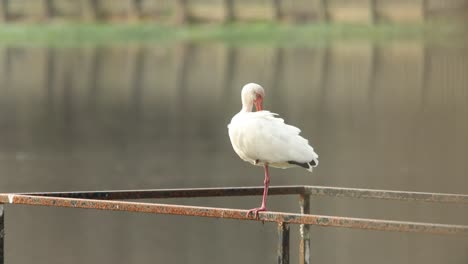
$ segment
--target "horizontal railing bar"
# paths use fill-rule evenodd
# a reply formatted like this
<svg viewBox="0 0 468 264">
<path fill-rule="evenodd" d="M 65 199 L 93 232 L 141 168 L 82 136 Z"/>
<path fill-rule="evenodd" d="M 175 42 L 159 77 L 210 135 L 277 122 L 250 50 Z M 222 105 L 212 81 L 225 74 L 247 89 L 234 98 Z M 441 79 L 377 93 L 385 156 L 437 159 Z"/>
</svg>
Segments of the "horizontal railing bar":
<svg viewBox="0 0 468 264">
<path fill-rule="evenodd" d="M 387 199 L 390 200 L 413 201 L 433 202 L 444 203 L 464 203 L 468 204 L 468 195 L 458 194 L 437 193 L 419 192 L 384 190 L 349 188 L 318 186 L 304 186 L 306 194 L 310 194 L 312 196 L 329 196 L 336 197 L 359 198 Z"/>
<path fill-rule="evenodd" d="M 398 221 L 383 220 L 343 217 L 272 212 L 260 212 L 258 219 L 246 216 L 247 210 L 176 205 L 132 202 L 99 200 L 68 198 L 50 197 L 10 194 L 0 194 L 0 203 L 19 204 L 42 206 L 63 207 L 135 212 L 161 214 L 180 215 L 205 217 L 218 218 L 275 222 L 281 222 L 293 224 L 301 224 L 316 225 L 326 227 L 338 227 L 362 229 L 388 231 L 409 232 L 439 234 L 451 234 L 468 235 L 468 226 Z"/>
<path fill-rule="evenodd" d="M 229 196 L 242 196 L 263 195 L 263 186 L 260 187 L 235 187 L 213 188 L 198 188 L 176 189 L 158 189 L 136 190 L 99 191 L 83 192 L 47 192 L 25 193 L 20 193 L 24 195 L 31 195 L 57 197 L 70 198 L 96 199 L 115 200 L 142 199 L 171 198 L 183 198 L 206 197 Z M 304 192 L 304 186 L 273 186 L 269 188 L 269 195 L 283 195 L 300 194 Z"/>
<path fill-rule="evenodd" d="M 241 196 L 262 195 L 263 191 L 263 186 L 259 187 L 238 187 L 216 188 L 200 188 L 178 189 L 160 189 L 138 190 L 104 191 L 80 192 L 51 192 L 29 193 L 21 193 L 27 195 L 33 195 L 74 198 L 99 199 L 114 200 L 164 198 L 179 198 L 202 197 L 231 196 Z M 326 196 L 337 197 L 360 198 L 385 199 L 407 201 L 417 201 L 447 203 L 464 203 L 468 204 L 468 195 L 439 193 L 417 192 L 365 189 L 319 186 L 299 186 L 273 186 L 269 188 L 269 194 L 274 195 L 305 194 L 309 194 L 312 196 Z"/>
</svg>

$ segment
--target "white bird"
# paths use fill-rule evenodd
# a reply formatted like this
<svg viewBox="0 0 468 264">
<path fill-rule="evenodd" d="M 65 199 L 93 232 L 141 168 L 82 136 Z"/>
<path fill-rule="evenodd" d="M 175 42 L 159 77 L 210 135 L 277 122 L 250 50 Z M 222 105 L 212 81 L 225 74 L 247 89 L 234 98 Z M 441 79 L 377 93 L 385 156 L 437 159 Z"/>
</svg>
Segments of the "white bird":
<svg viewBox="0 0 468 264">
<path fill-rule="evenodd" d="M 241 93 L 242 105 L 241 111 L 234 116 L 228 126 L 230 140 L 234 150 L 238 154 L 240 158 L 254 165 L 263 166 L 265 172 L 264 189 L 261 206 L 248 210 L 247 217 L 252 211 L 257 219 L 259 211 L 266 211 L 266 201 L 270 179 L 268 167 L 285 168 L 298 166 L 306 169 L 312 173 L 312 168 L 318 166 L 318 157 L 313 148 L 309 145 L 307 140 L 299 135 L 300 129 L 290 125 L 285 124 L 283 119 L 276 117 L 278 114 L 263 110 L 263 99 L 265 94 L 264 90 L 260 85 L 253 83 L 249 83 L 244 86 Z M 252 112 L 252 108 L 255 103 L 256 112 Z"/>
</svg>

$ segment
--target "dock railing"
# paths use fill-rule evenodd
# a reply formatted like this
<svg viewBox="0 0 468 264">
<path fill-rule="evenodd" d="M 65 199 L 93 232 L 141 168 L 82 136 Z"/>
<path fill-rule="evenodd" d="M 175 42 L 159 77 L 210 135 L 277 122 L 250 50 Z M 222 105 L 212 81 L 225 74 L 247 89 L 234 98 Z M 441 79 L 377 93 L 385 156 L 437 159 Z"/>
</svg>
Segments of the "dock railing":
<svg viewBox="0 0 468 264">
<path fill-rule="evenodd" d="M 247 210 L 179 205 L 144 202 L 124 201 L 128 200 L 172 198 L 245 196 L 262 195 L 263 187 L 240 187 L 218 188 L 128 190 L 110 191 L 18 193 L 6 193 L 0 194 L 0 264 L 4 263 L 5 224 L 4 220 L 6 207 L 17 204 L 39 206 L 62 207 L 134 212 L 220 218 L 255 221 L 274 222 L 278 223 L 278 240 L 277 255 L 278 263 L 284 264 L 289 263 L 289 232 L 291 223 L 300 225 L 299 262 L 302 264 L 311 263 L 309 225 L 388 231 L 426 233 L 441 235 L 468 235 L 468 225 L 458 225 L 373 219 L 318 215 L 310 214 L 310 196 L 324 196 L 353 198 L 380 199 L 421 202 L 468 204 L 468 195 L 380 190 L 315 186 L 274 186 L 269 189 L 269 195 L 299 195 L 300 214 L 280 212 L 260 212 L 257 219 L 252 216 L 247 216 Z"/>
</svg>

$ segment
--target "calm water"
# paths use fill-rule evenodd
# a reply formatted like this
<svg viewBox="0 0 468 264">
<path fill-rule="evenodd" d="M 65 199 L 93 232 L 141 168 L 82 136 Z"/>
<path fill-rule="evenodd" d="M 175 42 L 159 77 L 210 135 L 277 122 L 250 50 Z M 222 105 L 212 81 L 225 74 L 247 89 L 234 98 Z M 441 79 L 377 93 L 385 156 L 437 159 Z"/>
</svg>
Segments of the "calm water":
<svg viewBox="0 0 468 264">
<path fill-rule="evenodd" d="M 279 113 L 291 124 L 299 126 L 320 155 L 320 167 L 311 175 L 302 169 L 272 170 L 272 185 L 301 184 L 457 193 L 468 193 L 468 49 L 462 45 L 455 47 L 406 42 L 387 43 L 380 45 L 364 42 L 345 42 L 314 48 L 281 48 L 262 45 L 233 46 L 221 44 L 127 45 L 73 48 L 0 47 L 0 192 L 55 191 L 151 188 L 169 188 L 262 185 L 263 170 L 241 161 L 231 149 L 226 126 L 240 107 L 240 90 L 243 84 L 254 81 L 266 87 L 266 108 Z M 11 263 L 276 263 L 276 225 L 270 224 L 172 216 L 147 215 L 86 210 L 9 206 L 7 210 L 6 259 Z M 311 227 L 313 263 L 468 263 L 468 238 Z M 468 224 L 468 206 L 322 198 L 312 200 L 312 212 L 319 214 L 461 224 Z M 260 197 L 168 200 L 164 202 L 248 209 L 259 205 Z M 295 197 L 272 197 L 269 201 L 269 209 L 297 212 L 298 206 Z M 297 263 L 297 229 L 293 226 L 292 263 Z"/>
</svg>

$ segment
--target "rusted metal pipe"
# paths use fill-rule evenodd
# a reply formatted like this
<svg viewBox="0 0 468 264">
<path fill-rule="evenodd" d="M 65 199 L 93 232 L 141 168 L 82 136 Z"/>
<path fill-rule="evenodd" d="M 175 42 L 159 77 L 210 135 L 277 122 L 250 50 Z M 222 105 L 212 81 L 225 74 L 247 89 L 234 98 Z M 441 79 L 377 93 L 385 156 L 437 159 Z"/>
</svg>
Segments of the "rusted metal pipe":
<svg viewBox="0 0 468 264">
<path fill-rule="evenodd" d="M 0 203 L 20 204 L 42 206 L 64 207 L 121 211 L 139 212 L 146 213 L 181 215 L 244 220 L 249 220 L 271 222 L 282 222 L 292 224 L 299 224 L 316 225 L 324 227 L 340 227 L 373 230 L 424 233 L 454 235 L 468 235 L 468 226 L 462 225 L 453 225 L 411 222 L 344 217 L 315 215 L 305 215 L 289 213 L 269 212 L 260 212 L 258 219 L 251 218 L 246 216 L 247 210 L 176 205 L 152 203 L 143 203 L 118 201 L 49 197 L 12 194 L 0 194 Z"/>
<path fill-rule="evenodd" d="M 22 193 L 28 195 L 94 199 L 121 200 L 163 198 L 179 198 L 202 197 L 235 196 L 241 196 L 262 195 L 263 191 L 263 186 L 259 187 L 239 187 L 217 188 L 201 188 L 179 189 L 159 189 L 137 190 L 102 191 L 80 192 L 48 192 Z M 271 186 L 269 189 L 269 195 L 308 194 L 312 196 L 324 196 L 337 197 L 382 199 L 406 201 L 416 201 L 445 203 L 461 203 L 468 204 L 468 195 L 458 194 L 433 193 L 384 190 L 363 189 L 320 186 L 299 186 Z"/>
<path fill-rule="evenodd" d="M 370 189 L 348 188 L 335 187 L 317 186 L 305 186 L 305 193 L 314 196 L 327 196 L 336 197 L 359 198 L 385 199 L 390 200 L 413 201 L 447 203 L 461 203 L 468 204 L 468 195 L 458 194 L 435 193 L 421 192 L 396 191 L 392 190 L 378 190 Z"/>
<path fill-rule="evenodd" d="M 278 223 L 278 245 L 277 252 L 278 264 L 289 264 L 290 241 L 290 232 L 290 228 L 288 224 L 283 222 L 279 222 L 281 223 Z"/>
<path fill-rule="evenodd" d="M 309 225 L 301 224 L 299 230 L 300 235 L 299 252 L 299 263 L 302 264 L 310 264 L 310 237 L 309 233 L 310 227 Z M 310 197 L 307 193 L 306 195 L 301 194 L 299 197 L 299 201 L 301 214 L 310 214 Z"/>
<path fill-rule="evenodd" d="M 170 198 L 182 198 L 205 197 L 238 196 L 263 195 L 263 186 L 259 187 L 238 187 L 216 188 L 200 188 L 178 189 L 160 189 L 138 190 L 103 191 L 79 192 L 50 192 L 22 193 L 28 195 L 47 196 L 54 197 L 75 198 L 92 199 L 115 200 L 149 199 Z M 277 186 L 269 188 L 269 195 L 286 195 L 299 194 L 304 192 L 304 186 Z"/>
</svg>

